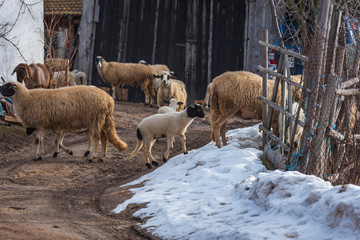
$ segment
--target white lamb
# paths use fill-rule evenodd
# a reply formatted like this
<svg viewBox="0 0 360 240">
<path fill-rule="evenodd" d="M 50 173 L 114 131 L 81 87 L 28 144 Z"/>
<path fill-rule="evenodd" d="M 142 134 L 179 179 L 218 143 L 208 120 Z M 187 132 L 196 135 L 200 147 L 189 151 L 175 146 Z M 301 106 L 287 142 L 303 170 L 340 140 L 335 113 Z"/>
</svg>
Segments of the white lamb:
<svg viewBox="0 0 360 240">
<path fill-rule="evenodd" d="M 169 113 L 172 112 L 176 112 L 176 109 L 178 105 L 182 105 L 183 104 L 182 102 L 178 102 L 176 98 L 171 98 L 169 102 L 169 106 L 163 106 L 158 109 L 158 113 L 161 114 Z"/>
<path fill-rule="evenodd" d="M 186 138 L 185 134 L 188 127 L 191 124 L 195 117 L 204 118 L 205 114 L 202 108 L 199 104 L 193 104 L 181 112 L 175 112 L 164 114 L 156 114 L 148 117 L 142 120 L 139 124 L 137 128 L 137 144 L 135 150 L 131 154 L 129 158 L 134 157 L 140 150 L 144 146 L 143 152 L 146 160 L 147 161 L 146 166 L 151 169 L 151 164 L 155 166 L 159 165 L 153 157 L 151 153 L 151 149 L 156 140 L 165 136 L 167 140 L 167 149 L 163 157 L 163 161 L 166 162 L 169 156 L 170 152 L 173 148 L 174 140 L 175 136 L 181 137 L 183 154 L 187 154 L 186 145 Z M 150 163 L 149 157 L 152 161 Z"/>
</svg>

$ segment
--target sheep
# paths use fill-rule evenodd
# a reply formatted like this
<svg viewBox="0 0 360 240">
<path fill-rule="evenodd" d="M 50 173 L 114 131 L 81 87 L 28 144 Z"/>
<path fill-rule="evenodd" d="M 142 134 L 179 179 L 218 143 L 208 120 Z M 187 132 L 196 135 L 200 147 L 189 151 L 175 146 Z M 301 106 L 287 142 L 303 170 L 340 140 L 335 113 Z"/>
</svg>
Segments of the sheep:
<svg viewBox="0 0 360 240">
<path fill-rule="evenodd" d="M 112 96 L 115 100 L 115 86 L 119 84 L 124 85 L 133 86 L 135 85 L 140 86 L 145 95 L 145 105 L 149 105 L 149 96 L 150 98 L 150 106 L 153 106 L 154 103 L 155 93 L 153 86 L 153 77 L 152 69 L 148 66 L 143 64 L 135 63 L 106 62 L 101 56 L 97 56 L 97 69 L 101 77 L 104 82 L 112 85 Z"/>
<path fill-rule="evenodd" d="M 172 98 L 176 98 L 178 101 L 183 103 L 184 104 L 178 106 L 177 110 L 179 111 L 183 110 L 186 106 L 187 96 L 186 87 L 184 83 L 178 80 L 177 80 L 171 78 L 175 78 L 168 72 L 164 70 L 161 75 L 161 81 L 158 93 L 157 99 L 157 103 L 158 107 L 167 106 L 166 101 L 168 101 Z"/>
<path fill-rule="evenodd" d="M 162 71 L 165 71 L 170 72 L 170 70 L 167 65 L 161 64 L 153 64 L 151 65 L 146 62 L 147 61 L 141 60 L 138 62 L 149 66 L 152 68 L 152 71 L 154 74 L 153 84 L 155 92 L 157 93 L 160 85 L 160 75 Z"/>
<path fill-rule="evenodd" d="M 53 88 L 58 88 L 68 86 L 74 86 L 76 85 L 75 78 L 74 74 L 71 72 L 67 72 L 67 76 L 66 73 L 66 71 L 56 71 L 58 72 L 53 72 L 53 80 L 52 82 Z"/>
<path fill-rule="evenodd" d="M 33 129 L 36 129 L 36 154 L 34 160 L 41 160 L 43 152 L 40 152 L 40 148 L 43 147 L 43 138 L 46 130 L 50 130 L 58 134 L 62 132 L 75 132 L 83 130 L 89 131 L 89 135 L 92 139 L 91 143 L 94 150 L 89 159 L 91 161 L 96 158 L 99 142 L 101 140 L 102 150 L 102 155 L 98 161 L 103 161 L 107 153 L 107 140 L 119 151 L 123 151 L 127 149 L 127 144 L 120 139 L 116 133 L 113 115 L 114 105 L 114 100 L 104 91 L 98 88 L 90 86 L 77 86 L 54 89 L 35 89 L 29 90 L 21 84 L 16 82 L 9 82 L 0 87 L 0 93 L 4 96 L 8 97 L 14 102 L 14 111 L 21 120 L 24 126 L 29 132 Z"/>
<path fill-rule="evenodd" d="M 158 109 L 158 113 L 161 114 L 169 113 L 172 112 L 176 112 L 176 109 L 178 105 L 182 105 L 183 104 L 182 102 L 178 102 L 176 98 L 171 98 L 169 102 L 169 106 L 163 106 Z"/>
<path fill-rule="evenodd" d="M 208 84 L 206 92 L 206 95 L 204 99 L 204 106 L 206 110 L 209 110 L 209 103 L 211 91 L 212 86 L 212 82 Z"/>
<path fill-rule="evenodd" d="M 75 78 L 76 85 L 87 85 L 87 78 L 85 72 L 77 70 L 73 70 L 72 72 Z"/>
<path fill-rule="evenodd" d="M 227 120 L 232 116 L 236 114 L 238 116 L 244 119 L 255 119 L 262 120 L 262 103 L 257 97 L 262 94 L 262 77 L 253 73 L 244 71 L 236 71 L 234 72 L 226 72 L 216 77 L 213 81 L 213 85 L 211 90 L 210 111 L 211 111 L 210 120 L 212 126 L 211 139 L 215 142 L 217 147 L 221 149 L 220 136 L 222 141 L 223 145 L 228 145 L 225 137 L 226 125 Z M 269 96 L 272 96 L 272 92 L 274 87 L 274 81 L 270 80 L 269 79 L 268 84 L 269 91 L 268 92 Z M 276 134 L 278 130 L 277 125 L 277 115 L 275 114 L 273 119 L 274 123 L 273 129 Z M 279 93 L 276 98 L 276 103 L 280 106 L 281 98 Z M 300 91 L 297 91 L 296 98 L 300 97 Z M 300 78 L 292 78 L 293 81 L 299 81 Z M 292 87 L 294 93 L 295 91 L 296 87 Z"/>
<path fill-rule="evenodd" d="M 143 151 L 146 162 L 147 160 L 146 166 L 151 169 L 151 164 L 155 166 L 160 165 L 156 162 L 151 153 L 151 149 L 155 141 L 160 138 L 166 137 L 167 141 L 167 149 L 163 157 L 163 162 L 167 161 L 171 150 L 173 149 L 174 140 L 175 136 L 181 137 L 182 145 L 182 150 L 184 154 L 187 154 L 186 145 L 186 138 L 185 134 L 189 125 L 191 124 L 195 117 L 204 119 L 205 114 L 202 108 L 199 104 L 193 104 L 180 112 L 175 112 L 164 114 L 158 114 L 152 115 L 143 119 L 139 124 L 137 128 L 137 143 L 136 147 L 129 157 L 130 158 L 134 157 L 138 153 L 142 147 L 144 147 Z M 150 163 L 149 157 L 153 161 Z"/>
<path fill-rule="evenodd" d="M 52 86 L 52 72 L 47 64 L 35 63 L 28 65 L 24 63 L 19 63 L 14 69 L 12 73 L 12 76 L 15 72 L 17 76 L 17 81 L 21 83 L 24 82 L 26 87 L 29 89 L 38 88 L 51 88 Z"/>
</svg>

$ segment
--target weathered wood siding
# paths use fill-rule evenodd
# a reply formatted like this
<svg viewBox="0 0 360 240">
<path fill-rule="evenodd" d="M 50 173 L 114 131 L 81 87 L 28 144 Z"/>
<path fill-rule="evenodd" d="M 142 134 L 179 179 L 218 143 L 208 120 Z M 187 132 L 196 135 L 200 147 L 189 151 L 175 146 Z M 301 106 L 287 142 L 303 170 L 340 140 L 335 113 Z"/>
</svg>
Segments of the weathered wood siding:
<svg viewBox="0 0 360 240">
<path fill-rule="evenodd" d="M 245 27 L 246 17 L 246 1 L 218 0 L 106 0 L 98 0 L 99 20 L 96 24 L 93 59 L 97 56 L 101 56 L 108 61 L 137 62 L 142 59 L 150 63 L 166 64 L 172 70 L 178 74 L 178 78 L 186 83 L 188 94 L 188 103 L 204 98 L 207 84 L 215 77 L 226 71 L 243 70 L 244 66 Z M 129 87 L 129 101 L 136 102 L 144 102 L 144 96 L 140 89 Z M 89 77 L 92 85 L 105 85 L 97 72 L 96 67 L 93 67 Z"/>
</svg>

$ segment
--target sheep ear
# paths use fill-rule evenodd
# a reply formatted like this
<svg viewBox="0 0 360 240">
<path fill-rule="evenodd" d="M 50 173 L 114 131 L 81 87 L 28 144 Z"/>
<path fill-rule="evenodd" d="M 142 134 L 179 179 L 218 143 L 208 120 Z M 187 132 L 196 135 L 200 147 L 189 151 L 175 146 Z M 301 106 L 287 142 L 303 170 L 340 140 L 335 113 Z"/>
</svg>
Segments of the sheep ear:
<svg viewBox="0 0 360 240">
<path fill-rule="evenodd" d="M 178 102 L 177 105 L 183 105 L 183 102 Z"/>
</svg>

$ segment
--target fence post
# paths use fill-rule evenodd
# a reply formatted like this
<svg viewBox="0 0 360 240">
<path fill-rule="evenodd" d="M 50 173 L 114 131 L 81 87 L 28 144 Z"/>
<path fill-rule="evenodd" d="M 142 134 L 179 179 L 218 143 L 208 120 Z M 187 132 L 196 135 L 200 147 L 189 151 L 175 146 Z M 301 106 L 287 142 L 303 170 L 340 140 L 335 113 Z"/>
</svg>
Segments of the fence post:
<svg viewBox="0 0 360 240">
<path fill-rule="evenodd" d="M 262 104 L 263 111 L 262 109 L 262 123 L 264 127 L 264 128 L 268 129 L 267 122 L 267 110 L 268 108 L 266 103 L 264 101 Z M 267 100 L 268 98 L 268 87 L 267 89 L 268 74 L 263 72 L 262 74 L 263 80 L 263 95 Z M 268 69 L 268 48 L 265 46 L 263 46 L 263 54 L 262 59 L 264 68 Z M 269 30 L 265 29 L 263 31 L 263 40 L 264 42 L 268 42 L 268 31 Z M 263 147 L 265 146 L 266 142 L 266 134 L 264 130 L 263 132 Z"/>
</svg>

